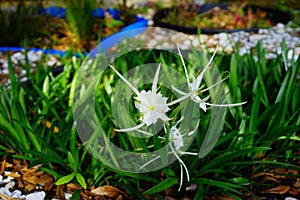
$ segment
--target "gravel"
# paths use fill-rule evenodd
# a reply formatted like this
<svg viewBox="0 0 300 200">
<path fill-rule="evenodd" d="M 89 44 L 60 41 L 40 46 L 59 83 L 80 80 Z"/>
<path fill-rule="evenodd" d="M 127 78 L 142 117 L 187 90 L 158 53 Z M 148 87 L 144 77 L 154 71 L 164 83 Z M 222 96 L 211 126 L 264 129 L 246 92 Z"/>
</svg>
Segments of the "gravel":
<svg viewBox="0 0 300 200">
<path fill-rule="evenodd" d="M 49 54 L 47 58 L 43 55 L 42 51 L 28 51 L 27 54 L 28 61 L 29 63 L 31 68 L 31 72 L 35 72 L 35 68 L 39 63 L 42 58 L 43 62 L 49 67 L 57 66 L 61 65 L 61 63 L 59 59 L 53 55 Z M 15 72 L 15 76 L 20 79 L 21 83 L 27 81 L 26 73 L 25 69 L 23 69 L 21 65 L 24 65 L 26 62 L 25 55 L 24 51 L 18 51 L 16 52 L 11 52 L 10 55 L 13 67 L 14 67 Z M 4 83 L 7 86 L 11 85 L 10 84 L 9 76 L 8 61 L 7 57 L 6 52 L 0 52 L 0 84 Z"/>
<path fill-rule="evenodd" d="M 46 193 L 43 191 L 35 191 L 31 193 L 27 194 L 25 194 L 21 191 L 17 189 L 14 189 L 16 185 L 17 182 L 13 177 L 9 176 L 5 176 L 5 174 L 9 174 L 12 172 L 8 171 L 4 171 L 4 175 L 0 175 L 0 200 L 3 200 L 11 198 L 26 200 L 41 200 L 48 199 L 50 198 L 46 198 Z M 68 193 L 65 193 L 65 199 L 68 200 L 70 199 L 72 195 Z M 50 200 L 58 200 L 53 198 L 53 199 Z M 36 188 L 39 189 L 41 188 Z"/>
<path fill-rule="evenodd" d="M 176 48 L 176 44 L 173 44 L 167 41 L 172 41 L 177 40 L 181 49 L 190 49 L 191 44 L 195 47 L 200 47 L 207 50 L 212 53 L 217 48 L 218 53 L 231 54 L 236 50 L 237 42 L 240 46 L 239 51 L 240 56 L 250 53 L 250 51 L 255 49 L 260 40 L 266 52 L 265 59 L 272 59 L 278 57 L 276 56 L 282 52 L 281 44 L 284 39 L 287 47 L 287 60 L 296 60 L 300 54 L 300 28 L 292 28 L 288 25 L 278 24 L 270 29 L 261 29 L 256 33 L 251 33 L 242 31 L 231 33 L 222 33 L 211 35 L 201 34 L 200 36 L 196 35 L 186 35 L 183 37 L 183 33 L 171 31 L 158 27 L 151 28 L 151 31 L 147 31 L 137 36 L 136 38 L 144 41 L 149 41 L 147 44 L 152 47 L 160 48 L 164 48 L 168 47 L 172 48 Z M 188 38 L 190 40 L 180 40 L 180 38 Z"/>
</svg>

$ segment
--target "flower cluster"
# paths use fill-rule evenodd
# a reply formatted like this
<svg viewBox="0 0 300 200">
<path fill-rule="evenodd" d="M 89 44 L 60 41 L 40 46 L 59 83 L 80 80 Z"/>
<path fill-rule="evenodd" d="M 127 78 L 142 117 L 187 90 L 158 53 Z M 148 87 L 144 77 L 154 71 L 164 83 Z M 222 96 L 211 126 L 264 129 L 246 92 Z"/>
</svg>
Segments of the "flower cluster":
<svg viewBox="0 0 300 200">
<path fill-rule="evenodd" d="M 187 179 L 189 182 L 189 172 L 184 162 L 180 159 L 179 155 L 187 154 L 192 155 L 197 155 L 197 153 L 185 152 L 181 151 L 181 148 L 184 147 L 183 134 L 177 126 L 184 118 L 183 117 L 178 121 L 167 131 L 166 124 L 168 127 L 170 123 L 167 122 L 171 120 L 166 114 L 171 111 L 170 106 L 177 104 L 190 98 L 193 102 L 197 103 L 202 110 L 206 112 L 209 106 L 227 107 L 232 106 L 239 106 L 247 102 L 232 104 L 216 104 L 207 102 L 211 96 L 201 99 L 199 95 L 209 90 L 222 82 L 228 77 L 204 89 L 205 84 L 201 85 L 204 75 L 206 71 L 212 64 L 216 51 L 201 72 L 197 77 L 192 77 L 192 81 L 190 81 L 187 68 L 180 50 L 179 46 L 177 46 L 179 55 L 183 64 L 187 85 L 189 90 L 185 92 L 176 88 L 175 86 L 170 86 L 174 91 L 181 95 L 181 97 L 170 102 L 168 102 L 169 97 L 165 97 L 159 92 L 158 85 L 159 74 L 161 69 L 161 64 L 159 64 L 154 77 L 151 90 L 146 91 L 146 90 L 139 91 L 121 74 L 116 70 L 114 66 L 109 65 L 122 81 L 128 85 L 135 94 L 135 106 L 139 111 L 141 115 L 140 119 L 141 123 L 133 127 L 121 129 L 115 129 L 115 131 L 120 132 L 138 131 L 144 134 L 154 136 L 140 129 L 145 126 L 151 126 L 161 119 L 164 123 L 165 134 L 169 134 L 169 146 L 172 152 L 178 160 L 180 164 L 181 174 L 179 191 L 181 189 L 183 178 L 183 167 L 187 175 Z M 198 129 L 199 121 L 198 121 L 195 129 L 186 134 L 189 136 L 193 135 Z M 141 169 L 160 157 L 161 156 L 157 156 L 140 167 Z M 161 139 L 167 139 L 164 137 L 158 137 Z"/>
</svg>

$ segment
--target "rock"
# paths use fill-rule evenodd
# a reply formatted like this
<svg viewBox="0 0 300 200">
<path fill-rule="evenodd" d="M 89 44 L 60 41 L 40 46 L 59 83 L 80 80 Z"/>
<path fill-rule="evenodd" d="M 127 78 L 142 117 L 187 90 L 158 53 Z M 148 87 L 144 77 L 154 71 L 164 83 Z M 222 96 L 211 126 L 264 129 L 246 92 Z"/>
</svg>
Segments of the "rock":
<svg viewBox="0 0 300 200">
<path fill-rule="evenodd" d="M 287 58 L 288 60 L 292 60 L 292 59 L 294 55 L 294 50 L 293 49 L 289 49 L 287 54 Z"/>
<path fill-rule="evenodd" d="M 200 40 L 201 44 L 203 43 L 207 43 L 206 42 L 208 38 L 208 36 L 206 35 L 202 35 L 204 34 L 200 35 Z"/>
<path fill-rule="evenodd" d="M 265 55 L 265 58 L 268 59 L 273 59 L 277 57 L 277 55 L 273 53 L 269 53 Z"/>
<path fill-rule="evenodd" d="M 3 187 L 1 188 L 0 189 L 0 194 L 2 194 L 10 197 L 11 195 L 11 193 L 8 188 L 4 187 Z"/>
<path fill-rule="evenodd" d="M 29 51 L 27 54 L 27 55 L 29 62 L 33 63 L 39 61 L 40 57 L 34 52 L 33 51 Z"/>
<path fill-rule="evenodd" d="M 242 55 L 246 54 L 247 52 L 246 48 L 242 47 L 243 48 L 240 48 L 239 54 Z"/>
<path fill-rule="evenodd" d="M 277 29 L 284 29 L 285 25 L 281 23 L 278 23 L 276 26 Z"/>
<path fill-rule="evenodd" d="M 207 46 L 210 47 L 217 45 L 218 43 L 215 39 L 211 38 L 207 41 Z"/>
<path fill-rule="evenodd" d="M 154 24 L 153 20 L 148 20 L 147 25 L 149 26 L 153 26 Z"/>
<path fill-rule="evenodd" d="M 39 192 L 37 192 L 26 195 L 26 200 L 43 200 L 46 196 L 45 192 L 43 191 Z"/>
<path fill-rule="evenodd" d="M 227 40 L 228 38 L 228 37 L 227 33 L 219 33 L 218 36 L 219 40 Z"/>
<path fill-rule="evenodd" d="M 24 53 L 18 52 L 16 53 L 11 56 L 11 60 L 13 64 L 19 64 L 19 62 L 23 64 L 25 63 L 25 56 L 22 54 Z"/>
<path fill-rule="evenodd" d="M 259 29 L 258 32 L 258 34 L 268 34 L 269 30 L 268 32 L 268 29 Z"/>
<path fill-rule="evenodd" d="M 11 197 L 14 198 L 24 198 L 25 196 L 24 194 L 23 196 L 20 190 L 15 190 L 11 193 Z"/>
</svg>

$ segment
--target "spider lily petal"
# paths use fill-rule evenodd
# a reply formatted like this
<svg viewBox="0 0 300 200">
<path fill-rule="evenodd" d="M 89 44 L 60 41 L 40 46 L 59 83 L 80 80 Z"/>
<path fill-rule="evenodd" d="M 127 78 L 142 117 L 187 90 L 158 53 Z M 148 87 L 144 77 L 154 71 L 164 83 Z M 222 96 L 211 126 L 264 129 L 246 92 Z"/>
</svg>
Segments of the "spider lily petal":
<svg viewBox="0 0 300 200">
<path fill-rule="evenodd" d="M 142 169 L 151 163 L 159 158 L 160 158 L 160 156 L 156 156 L 156 157 L 147 162 L 138 169 L 140 170 Z"/>
<path fill-rule="evenodd" d="M 182 165 L 185 170 L 187 177 L 187 181 L 190 181 L 189 173 L 187 168 L 185 164 L 180 158 L 172 146 L 171 144 L 170 146 L 171 150 L 174 154 L 176 158 L 177 158 L 180 163 L 181 170 L 181 174 L 180 185 L 178 191 L 180 191 L 182 186 L 183 180 L 183 174 Z"/>
<path fill-rule="evenodd" d="M 198 89 L 202 81 L 204 74 L 208 68 L 212 63 L 217 51 L 218 47 L 217 45 L 216 49 L 211 58 L 200 74 L 197 77 L 193 84 L 190 85 L 192 86 L 190 86 L 193 91 L 197 89 L 197 87 Z"/>
<path fill-rule="evenodd" d="M 125 77 L 121 74 L 111 65 L 109 65 L 122 80 L 123 81 L 132 89 L 134 93 L 138 95 L 139 93 L 139 92 L 129 81 L 128 82 L 126 78 L 125 80 Z"/>
<path fill-rule="evenodd" d="M 190 93 L 187 93 L 183 96 L 167 104 L 169 106 L 176 104 L 185 100 L 186 99 L 190 98 L 191 97 L 201 89 L 200 87 L 198 90 L 189 92 Z"/>
<path fill-rule="evenodd" d="M 157 85 L 158 81 L 159 73 L 161 67 L 161 63 L 160 63 L 157 70 L 153 80 L 152 88 L 152 92 L 155 93 L 157 89 Z"/>
<path fill-rule="evenodd" d="M 240 106 L 246 104 L 247 102 L 236 103 L 232 104 L 213 104 L 205 102 L 206 105 L 218 107 L 229 107 Z"/>
<path fill-rule="evenodd" d="M 141 123 L 143 124 L 140 124 L 134 127 L 122 129 L 115 129 L 115 131 L 120 132 L 127 132 L 137 130 L 145 125 L 145 123 Z"/>
<path fill-rule="evenodd" d="M 230 77 L 229 74 L 228 76 L 221 80 L 216 83 L 215 83 L 212 85 L 203 90 L 199 91 L 202 93 L 209 90 L 210 89 L 223 82 Z"/>
<path fill-rule="evenodd" d="M 177 42 L 177 47 L 181 60 L 184 67 L 184 70 L 185 72 L 188 85 L 190 85 L 190 83 L 188 74 L 186 66 L 182 55 L 179 47 L 179 45 Z"/>
</svg>

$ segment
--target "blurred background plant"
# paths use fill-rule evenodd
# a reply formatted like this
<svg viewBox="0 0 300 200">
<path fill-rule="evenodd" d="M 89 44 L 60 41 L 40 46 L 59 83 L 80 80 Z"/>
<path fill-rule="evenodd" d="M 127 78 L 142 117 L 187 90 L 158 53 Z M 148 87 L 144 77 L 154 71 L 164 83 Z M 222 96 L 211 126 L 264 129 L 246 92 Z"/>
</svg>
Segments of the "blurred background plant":
<svg viewBox="0 0 300 200">
<path fill-rule="evenodd" d="M 19 0 L 16 1 L 12 0 L 7 0 L 9 1 L 0 2 L 0 46 L 21 46 L 24 39 L 32 40 L 38 36 L 40 30 L 43 25 L 42 21 L 38 14 L 38 9 L 42 7 L 42 0 L 33 1 Z"/>
<path fill-rule="evenodd" d="M 58 1 L 46 1 L 40 0 L 36 1 L 20 0 L 15 1 L 9 0 L 4 2 L 0 2 L 0 46 L 23 46 L 24 39 L 27 39 L 27 44 L 29 47 L 48 48 L 53 49 L 79 51 L 85 52 L 91 50 L 98 44 L 100 40 L 118 31 L 122 28 L 132 23 L 136 20 L 132 9 L 125 9 L 124 11 L 114 11 L 108 12 L 104 10 L 100 10 L 100 8 L 105 9 L 103 2 L 95 0 L 66 0 L 62 2 Z M 49 13 L 40 14 L 42 8 L 46 8 L 49 6 L 56 6 L 58 10 L 65 7 L 63 16 L 52 17 Z M 123 9 L 123 7 L 118 7 L 118 9 Z M 98 16 L 102 13 L 101 17 Z"/>
<path fill-rule="evenodd" d="M 72 44 L 76 45 L 75 47 L 79 49 L 86 48 L 90 46 L 88 43 L 97 40 L 98 33 L 102 30 L 95 30 L 95 25 L 96 19 L 94 16 L 94 11 L 97 7 L 96 0 L 92 0 L 88 1 L 84 0 L 65 0 L 66 12 L 66 17 L 67 21 L 64 25 L 66 29 L 66 35 L 72 38 Z"/>
</svg>

